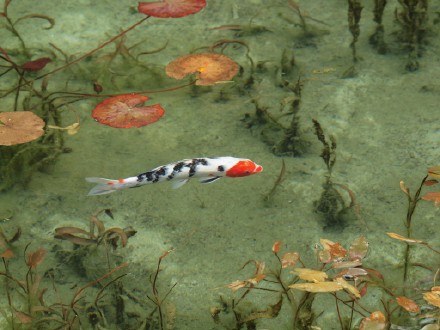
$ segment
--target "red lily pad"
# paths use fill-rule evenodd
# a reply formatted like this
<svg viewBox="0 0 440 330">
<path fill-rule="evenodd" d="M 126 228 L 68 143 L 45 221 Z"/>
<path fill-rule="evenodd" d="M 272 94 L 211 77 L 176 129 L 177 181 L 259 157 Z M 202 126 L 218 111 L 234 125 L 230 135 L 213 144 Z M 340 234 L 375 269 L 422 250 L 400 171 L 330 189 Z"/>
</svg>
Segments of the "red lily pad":
<svg viewBox="0 0 440 330">
<path fill-rule="evenodd" d="M 155 17 L 164 18 L 177 18 L 182 17 L 193 14 L 198 12 L 206 6 L 206 0 L 162 0 L 164 1 L 146 2 L 140 2 L 138 6 L 138 11 L 144 14 Z"/>
<path fill-rule="evenodd" d="M 197 77 L 196 85 L 207 86 L 212 85 L 224 81 L 228 81 L 234 77 L 238 72 L 238 64 L 225 55 L 213 53 L 202 53 L 200 54 L 193 54 L 182 56 L 169 63 L 166 67 L 166 74 L 171 77 L 177 79 L 182 79 L 187 75 L 195 73 Z"/>
<path fill-rule="evenodd" d="M 144 106 L 144 102 L 150 99 L 146 96 L 134 94 L 123 94 L 106 99 L 97 105 L 92 112 L 92 117 L 98 122 L 116 128 L 129 128 L 146 126 L 159 120 L 164 115 L 164 109 L 158 104 L 148 106 Z"/>
</svg>

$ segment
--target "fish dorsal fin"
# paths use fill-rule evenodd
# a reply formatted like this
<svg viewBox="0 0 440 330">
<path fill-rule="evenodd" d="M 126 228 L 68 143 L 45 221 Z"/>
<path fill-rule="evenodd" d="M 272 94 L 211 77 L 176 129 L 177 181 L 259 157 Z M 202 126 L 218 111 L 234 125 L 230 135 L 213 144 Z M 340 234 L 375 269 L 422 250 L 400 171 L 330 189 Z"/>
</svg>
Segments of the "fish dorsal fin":
<svg viewBox="0 0 440 330">
<path fill-rule="evenodd" d="M 222 177 L 207 177 L 209 178 L 204 177 L 206 178 L 201 178 L 200 181 L 200 183 L 211 183 L 221 178 Z"/>
<path fill-rule="evenodd" d="M 189 179 L 184 179 L 180 180 L 174 181 L 172 185 L 173 189 L 177 189 L 184 185 L 188 180 Z"/>
</svg>

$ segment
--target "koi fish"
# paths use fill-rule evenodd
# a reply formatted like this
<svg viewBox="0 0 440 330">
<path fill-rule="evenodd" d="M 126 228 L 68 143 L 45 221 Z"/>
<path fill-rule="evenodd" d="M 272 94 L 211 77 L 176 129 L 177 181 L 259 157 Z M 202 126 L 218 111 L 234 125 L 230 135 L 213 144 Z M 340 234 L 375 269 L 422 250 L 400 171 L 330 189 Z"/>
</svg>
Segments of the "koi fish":
<svg viewBox="0 0 440 330">
<path fill-rule="evenodd" d="M 199 178 L 200 183 L 211 183 L 223 177 L 243 177 L 258 173 L 263 171 L 263 167 L 248 159 L 229 157 L 218 157 L 216 158 L 201 158 L 185 159 L 180 161 L 157 167 L 149 171 L 139 174 L 135 176 L 117 180 L 93 177 L 86 178 L 86 182 L 97 183 L 97 185 L 90 190 L 88 195 L 99 195 L 111 193 L 121 189 L 138 187 L 147 184 L 168 181 L 173 181 L 173 188 L 178 188 L 185 184 L 191 178 Z"/>
</svg>

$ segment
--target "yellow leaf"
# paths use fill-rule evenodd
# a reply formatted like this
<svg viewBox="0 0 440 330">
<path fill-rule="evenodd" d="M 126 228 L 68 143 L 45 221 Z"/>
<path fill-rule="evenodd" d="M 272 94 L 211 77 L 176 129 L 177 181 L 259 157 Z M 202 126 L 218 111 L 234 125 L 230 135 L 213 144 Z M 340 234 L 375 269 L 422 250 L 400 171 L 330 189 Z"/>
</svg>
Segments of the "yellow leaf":
<svg viewBox="0 0 440 330">
<path fill-rule="evenodd" d="M 436 291 L 430 291 L 432 292 L 427 292 L 423 293 L 423 297 L 428 303 L 432 305 L 440 308 L 440 292 Z"/>
<path fill-rule="evenodd" d="M 234 292 L 246 286 L 247 282 L 248 281 L 242 281 L 238 280 L 226 285 L 226 286 Z"/>
<path fill-rule="evenodd" d="M 321 282 L 325 281 L 328 277 L 328 275 L 324 272 L 306 268 L 295 268 L 293 273 L 296 273 L 299 277 L 300 279 L 313 282 Z"/>
<path fill-rule="evenodd" d="M 297 283 L 289 286 L 289 288 L 297 289 L 303 291 L 318 293 L 323 292 L 333 292 L 338 291 L 344 289 L 341 285 L 336 282 L 318 282 L 316 283 Z"/>
<path fill-rule="evenodd" d="M 406 242 L 406 243 L 411 244 L 422 244 L 426 245 L 427 243 L 421 240 L 414 239 L 412 238 L 408 238 L 403 236 L 396 233 L 388 232 L 387 235 L 392 238 L 395 239 Z"/>
<path fill-rule="evenodd" d="M 333 280 L 341 286 L 341 287 L 345 289 L 352 294 L 357 298 L 361 298 L 361 296 L 358 290 L 352 285 L 345 281 L 342 277 L 338 277 Z"/>
</svg>

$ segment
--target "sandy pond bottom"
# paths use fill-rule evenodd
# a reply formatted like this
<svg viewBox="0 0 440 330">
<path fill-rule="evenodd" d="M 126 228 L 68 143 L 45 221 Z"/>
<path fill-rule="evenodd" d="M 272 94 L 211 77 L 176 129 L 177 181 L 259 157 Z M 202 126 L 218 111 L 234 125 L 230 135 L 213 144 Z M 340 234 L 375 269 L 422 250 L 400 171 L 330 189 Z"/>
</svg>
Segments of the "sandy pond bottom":
<svg viewBox="0 0 440 330">
<path fill-rule="evenodd" d="M 439 41 L 428 34 L 418 72 L 405 72 L 406 55 L 400 48 L 392 32 L 400 28 L 393 23 L 393 13 L 398 1 L 388 4 L 384 17 L 386 37 L 391 49 L 387 55 L 379 55 L 367 44 L 374 27 L 371 4 L 364 4 L 358 48 L 357 76 L 342 80 L 341 75 L 352 65 L 345 1 L 309 1 L 300 4 L 303 12 L 319 21 L 306 19 L 315 38 L 304 42 L 297 15 L 280 0 L 264 6 L 260 1 L 213 1 L 199 14 L 176 20 L 152 19 L 128 35 L 127 44 L 143 41 L 142 50 L 158 49 L 167 40 L 168 46 L 158 54 L 146 56 L 145 63 L 159 70 L 172 59 L 222 39 L 235 39 L 248 44 L 253 63 L 263 63 L 252 88 L 241 94 L 233 87 L 216 86 L 195 94 L 191 89 L 152 95 L 154 103 L 160 103 L 167 112 L 158 123 L 140 129 L 120 130 L 100 125 L 89 116 L 96 101 L 88 100 L 74 105 L 82 123 L 78 135 L 66 136 L 66 144 L 73 152 L 61 156 L 50 174 L 37 172 L 26 188 L 17 187 L 1 194 L 0 207 L 1 229 L 10 236 L 18 226 L 24 231 L 16 247 L 19 252 L 30 242 L 30 252 L 41 246 L 48 252 L 39 272 L 54 274 L 57 292 L 48 292 L 48 298 L 71 297 L 75 290 L 102 275 L 108 267 L 105 252 L 89 251 L 72 263 L 63 251 L 72 251 L 72 244 L 53 239 L 55 227 L 74 226 L 86 229 L 91 215 L 99 209 L 111 208 L 115 219 L 99 216 L 107 228 L 132 226 L 138 231 L 125 248 L 119 248 L 110 256 L 113 266 L 128 262 L 128 266 L 117 274 L 127 273 L 123 280 L 127 307 L 140 314 L 151 311 L 151 305 L 135 304 L 128 292 L 148 303 L 145 293 L 151 294 L 150 277 L 154 272 L 158 258 L 167 250 L 174 249 L 162 262 L 158 288 L 164 294 L 176 283 L 166 301 L 169 326 L 176 329 L 223 329 L 211 320 L 210 307 L 221 306 L 219 295 L 229 301 L 232 295 L 226 284 L 253 276 L 251 267 L 239 270 L 248 259 L 266 261 L 268 269 L 276 264 L 270 247 L 277 240 L 281 240 L 283 251 L 298 251 L 309 267 L 314 267 L 314 246 L 323 237 L 347 246 L 361 234 L 369 240 L 371 250 L 364 263 L 383 272 L 387 283 L 400 283 L 403 245 L 386 237 L 386 231 L 404 233 L 403 222 L 406 215 L 406 199 L 398 187 L 401 179 L 415 192 L 428 167 L 439 164 L 437 147 L 440 136 Z M 41 47 L 55 41 L 69 54 L 80 54 L 141 18 L 127 7 L 138 5 L 107 1 L 89 6 L 86 0 L 73 5 L 67 1 L 38 3 L 24 1 L 11 4 L 10 14 L 43 13 L 56 18 L 53 30 L 29 29 L 25 21 L 21 31 L 29 44 Z M 84 177 L 95 176 L 114 178 L 128 177 L 177 160 L 203 156 L 232 156 L 250 158 L 265 168 L 263 173 L 246 178 L 222 180 L 203 186 L 194 180 L 175 191 L 166 183 L 99 196 L 85 196 L 92 186 L 84 181 Z M 295 54 L 295 71 L 285 78 L 296 81 L 299 71 L 304 82 L 300 112 L 301 135 L 308 149 L 301 157 L 284 157 L 287 171 L 270 204 L 263 201 L 279 174 L 281 162 L 261 140 L 256 131 L 247 129 L 241 119 L 255 112 L 254 99 L 278 118 L 280 102 L 293 95 L 291 91 L 279 87 L 281 58 L 285 52 Z M 335 136 L 337 159 L 332 173 L 334 181 L 348 186 L 355 194 L 364 222 L 354 216 L 339 230 L 326 227 L 321 215 L 314 211 L 325 181 L 326 169 L 320 155 L 322 146 L 313 134 L 312 117 L 320 122 L 326 134 Z M 415 215 L 413 236 L 435 244 L 439 213 L 430 203 L 423 203 Z M 315 323 L 323 329 L 340 329 L 333 301 L 323 295 L 314 312 L 321 315 Z M 137 86 L 139 72 L 121 71 L 127 86 L 118 84 L 119 92 L 144 89 L 155 90 L 156 81 L 149 81 L 146 86 Z M 287 303 L 277 319 L 260 321 L 258 329 L 291 329 Z M 211 29 L 226 24 L 247 25 L 251 22 L 268 30 L 258 34 Z M 244 309 L 255 303 L 261 308 L 277 302 L 278 294 L 258 294 L 248 296 Z M 229 47 L 229 55 L 250 72 L 243 47 Z M 416 249 L 414 261 L 438 264 L 427 250 Z M 365 298 L 370 311 L 381 308 L 381 292 L 375 293 Z M 25 271 L 21 257 L 10 260 L 10 267 L 21 277 Z M 0 36 L 6 47 L 16 47 L 15 39 L 3 29 Z M 413 273 L 421 284 L 430 279 L 430 272 Z M 158 87 L 176 86 L 176 81 L 163 79 L 157 81 Z M 90 80 L 80 76 L 76 80 L 90 90 Z M 114 320 L 114 309 L 107 307 L 107 320 Z M 85 300 L 93 300 L 97 290 L 90 289 Z M 45 276 L 42 286 L 52 288 L 51 280 Z M 430 23 L 430 29 L 437 34 L 440 26 Z M 75 116 L 67 114 L 66 124 Z M 0 329 L 8 327 L 3 319 Z M 118 328 L 109 322 L 108 329 Z"/>
</svg>

